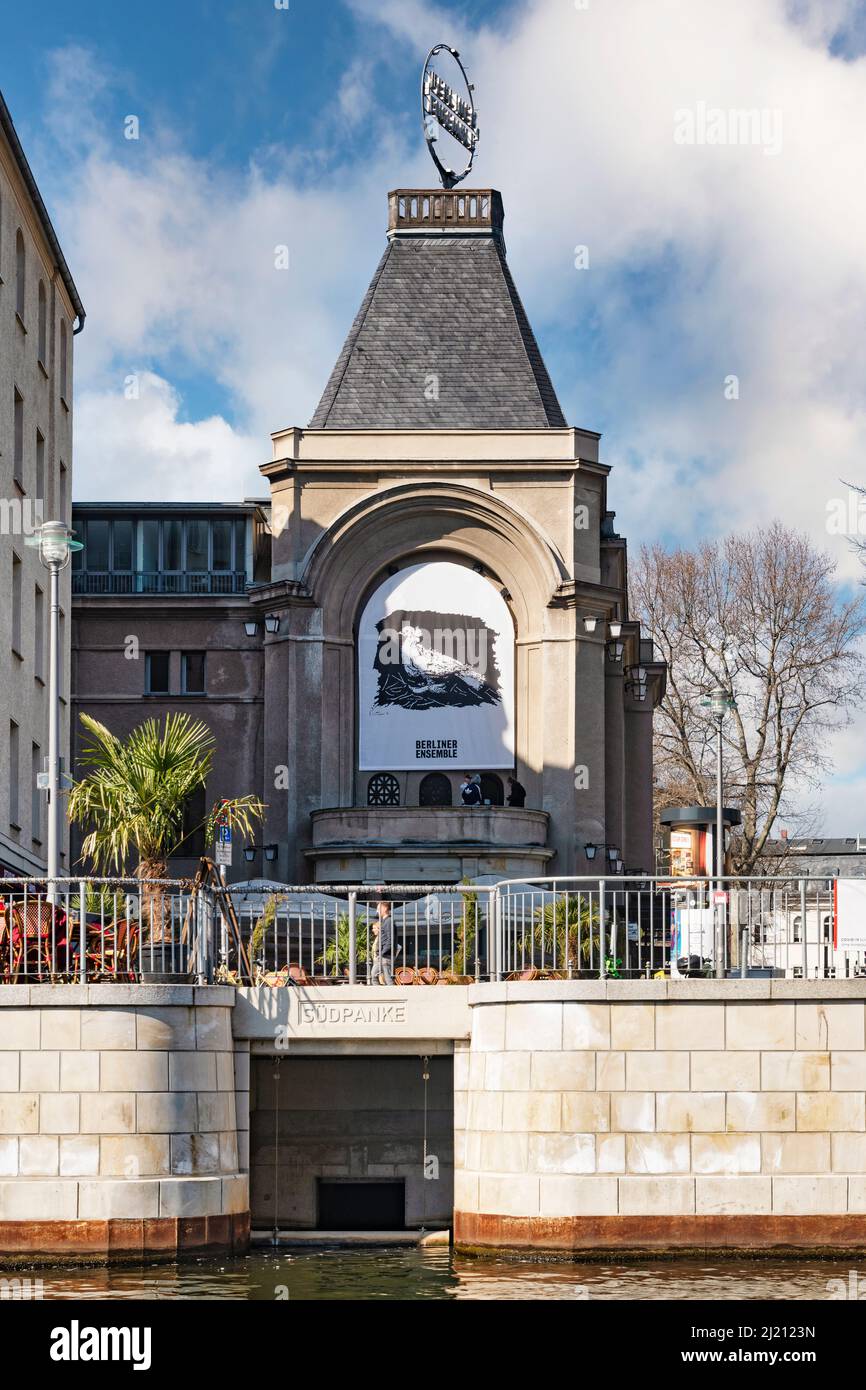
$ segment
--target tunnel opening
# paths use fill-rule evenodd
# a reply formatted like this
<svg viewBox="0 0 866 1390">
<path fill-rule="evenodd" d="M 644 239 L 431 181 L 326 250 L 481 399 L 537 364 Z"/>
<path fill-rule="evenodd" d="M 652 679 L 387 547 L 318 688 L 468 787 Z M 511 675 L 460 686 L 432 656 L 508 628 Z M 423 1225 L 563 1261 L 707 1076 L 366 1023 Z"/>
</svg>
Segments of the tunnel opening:
<svg viewBox="0 0 866 1390">
<path fill-rule="evenodd" d="M 253 1056 L 251 1068 L 250 1157 L 251 1214 L 253 1230 L 409 1230 L 451 1225 L 453 1210 L 454 1126 L 453 1063 L 452 1055 L 339 1055 Z"/>
</svg>

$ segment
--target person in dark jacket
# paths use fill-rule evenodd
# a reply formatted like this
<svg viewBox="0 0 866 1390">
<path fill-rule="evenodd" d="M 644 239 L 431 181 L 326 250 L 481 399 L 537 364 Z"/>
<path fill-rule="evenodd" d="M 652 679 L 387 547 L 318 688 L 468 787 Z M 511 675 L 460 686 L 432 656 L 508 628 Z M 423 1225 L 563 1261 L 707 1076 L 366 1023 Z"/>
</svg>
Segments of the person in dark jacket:
<svg viewBox="0 0 866 1390">
<path fill-rule="evenodd" d="M 392 961 L 393 953 L 393 923 L 390 911 L 390 903 L 381 899 L 377 904 L 377 917 L 373 924 L 373 956 L 368 980 L 369 984 L 378 984 L 393 985 Z"/>
<path fill-rule="evenodd" d="M 464 805 L 479 805 L 483 801 L 479 774 L 471 774 L 467 771 L 464 775 L 464 781 L 460 787 L 461 798 Z"/>
<path fill-rule="evenodd" d="M 522 784 L 513 776 L 509 776 L 507 780 L 509 788 L 507 799 L 507 805 L 514 807 L 524 807 L 526 798 L 526 791 Z"/>
</svg>

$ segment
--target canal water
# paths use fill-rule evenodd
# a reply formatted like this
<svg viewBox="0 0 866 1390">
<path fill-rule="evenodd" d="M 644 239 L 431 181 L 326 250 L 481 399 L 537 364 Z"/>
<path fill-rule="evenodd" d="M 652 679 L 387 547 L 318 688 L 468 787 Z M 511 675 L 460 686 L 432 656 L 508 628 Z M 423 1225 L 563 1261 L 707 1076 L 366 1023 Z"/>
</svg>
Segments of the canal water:
<svg viewBox="0 0 866 1390">
<path fill-rule="evenodd" d="M 824 1301 L 852 1287 L 866 1291 L 866 1261 L 855 1260 L 802 1262 L 784 1261 L 711 1262 L 704 1260 L 676 1260 L 629 1264 L 586 1264 L 459 1257 L 445 1249 L 390 1248 L 370 1249 L 319 1248 L 312 1250 L 255 1251 L 246 1257 L 112 1268 L 43 1268 L 29 1272 L 30 1280 L 41 1279 L 40 1296 L 46 1299 L 123 1300 L 225 1299 L 238 1300 L 571 1300 L 737 1300 Z"/>
</svg>

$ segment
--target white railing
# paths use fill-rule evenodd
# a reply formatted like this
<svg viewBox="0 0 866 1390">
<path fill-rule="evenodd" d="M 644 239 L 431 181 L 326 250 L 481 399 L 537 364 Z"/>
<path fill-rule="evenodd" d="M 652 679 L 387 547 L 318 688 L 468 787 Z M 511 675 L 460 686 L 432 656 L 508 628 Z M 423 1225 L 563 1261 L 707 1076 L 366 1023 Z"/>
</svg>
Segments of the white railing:
<svg viewBox="0 0 866 1390">
<path fill-rule="evenodd" d="M 638 979 L 713 975 L 818 979 L 866 977 L 866 952 L 835 945 L 832 879 L 728 878 L 719 886 L 707 881 L 619 875 L 511 881 L 480 885 L 288 885 L 274 893 L 222 892 L 182 880 L 94 879 L 32 880 L 0 879 L 0 983 L 54 981 L 200 982 L 339 985 L 393 980 L 401 984 L 447 984 L 506 979 Z M 390 937 L 390 949 L 380 950 L 381 932 Z"/>
</svg>

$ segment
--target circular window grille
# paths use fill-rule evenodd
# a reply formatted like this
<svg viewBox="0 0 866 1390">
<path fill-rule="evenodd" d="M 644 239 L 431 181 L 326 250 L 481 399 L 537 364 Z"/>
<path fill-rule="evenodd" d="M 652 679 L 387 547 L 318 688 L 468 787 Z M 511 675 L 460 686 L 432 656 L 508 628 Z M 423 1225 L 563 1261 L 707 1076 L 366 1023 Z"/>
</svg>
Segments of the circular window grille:
<svg viewBox="0 0 866 1390">
<path fill-rule="evenodd" d="M 398 779 L 391 774 L 381 773 L 370 778 L 367 790 L 367 805 L 396 806 L 400 804 L 400 792 Z"/>
</svg>

